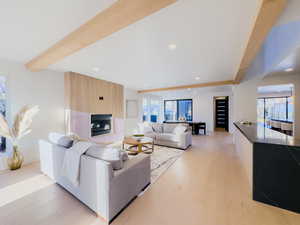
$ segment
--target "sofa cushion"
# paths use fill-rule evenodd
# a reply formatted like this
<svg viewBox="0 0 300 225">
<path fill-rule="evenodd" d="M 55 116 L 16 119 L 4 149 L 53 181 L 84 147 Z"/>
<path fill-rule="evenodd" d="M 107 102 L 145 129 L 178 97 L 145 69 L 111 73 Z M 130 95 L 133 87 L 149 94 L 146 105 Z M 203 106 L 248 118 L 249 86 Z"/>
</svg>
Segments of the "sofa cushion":
<svg viewBox="0 0 300 225">
<path fill-rule="evenodd" d="M 174 134 L 176 135 L 180 135 L 184 133 L 187 129 L 187 127 L 182 125 L 178 125 L 178 127 L 177 125 L 173 131 Z"/>
<path fill-rule="evenodd" d="M 102 147 L 97 145 L 93 145 L 95 146 L 92 146 L 87 150 L 86 155 L 106 161 L 110 163 L 111 163 L 112 167 L 114 170 L 118 170 L 123 168 L 123 157 L 124 157 L 121 153 L 120 149 L 116 148 Z"/>
<path fill-rule="evenodd" d="M 170 133 L 163 133 L 161 134 L 157 134 L 156 137 L 157 140 L 166 141 L 174 142 L 178 142 L 179 140 L 178 136 L 174 134 Z"/>
<path fill-rule="evenodd" d="M 178 124 L 163 124 L 163 133 L 173 133 L 173 131 L 177 125 Z"/>
</svg>

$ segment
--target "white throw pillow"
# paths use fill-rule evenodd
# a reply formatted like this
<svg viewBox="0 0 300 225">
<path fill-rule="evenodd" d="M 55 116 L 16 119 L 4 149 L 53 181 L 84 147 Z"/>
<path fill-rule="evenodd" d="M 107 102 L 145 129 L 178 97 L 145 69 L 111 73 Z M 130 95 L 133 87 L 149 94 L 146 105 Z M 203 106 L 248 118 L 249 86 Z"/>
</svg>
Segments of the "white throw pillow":
<svg viewBox="0 0 300 225">
<path fill-rule="evenodd" d="M 183 134 L 186 130 L 187 128 L 185 126 L 179 125 L 180 126 L 176 126 L 174 130 L 173 129 L 173 133 L 176 135 L 180 135 Z"/>
<path fill-rule="evenodd" d="M 163 133 L 163 125 L 158 123 L 154 123 L 152 126 L 154 132 L 159 133 Z"/>
<path fill-rule="evenodd" d="M 54 144 L 58 145 L 65 148 L 71 148 L 73 145 L 74 140 L 69 136 L 66 136 L 62 134 L 51 132 L 53 133 L 50 133 L 48 137 L 51 143 L 52 142 Z"/>
</svg>

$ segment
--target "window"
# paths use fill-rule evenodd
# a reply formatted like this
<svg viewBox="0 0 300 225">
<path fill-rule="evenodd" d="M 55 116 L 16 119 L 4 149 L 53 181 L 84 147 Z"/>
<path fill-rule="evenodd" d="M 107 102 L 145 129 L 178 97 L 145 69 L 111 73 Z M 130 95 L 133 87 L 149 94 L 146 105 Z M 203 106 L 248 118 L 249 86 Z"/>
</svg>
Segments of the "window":
<svg viewBox="0 0 300 225">
<path fill-rule="evenodd" d="M 155 99 L 151 99 L 150 102 L 150 121 L 155 123 L 158 122 L 159 113 L 160 111 L 160 101 Z"/>
<path fill-rule="evenodd" d="M 165 120 L 169 121 L 172 120 L 177 120 L 177 101 L 165 101 Z"/>
<path fill-rule="evenodd" d="M 143 98 L 143 119 L 142 117 L 143 122 L 148 120 L 148 117 L 147 119 L 148 115 L 148 99 L 147 98 Z"/>
<path fill-rule="evenodd" d="M 153 98 L 148 96 L 148 97 L 143 98 L 143 122 L 147 121 L 152 122 L 159 122 L 160 114 L 162 106 L 161 101 L 161 100 L 157 98 Z"/>
<path fill-rule="evenodd" d="M 294 101 L 293 97 L 273 97 L 271 98 L 261 98 L 257 99 L 257 101 L 258 123 L 265 124 L 267 120 L 276 120 L 293 122 L 294 104 L 293 100 Z"/>
<path fill-rule="evenodd" d="M 264 125 L 265 121 L 265 99 L 257 99 L 257 114 L 258 116 L 257 123 L 261 124 L 259 125 Z"/>
<path fill-rule="evenodd" d="M 287 111 L 288 115 L 286 116 L 288 117 L 287 120 L 289 121 L 293 121 L 294 104 L 294 98 L 292 97 L 290 97 L 286 100 L 288 100 L 287 102 L 288 106 L 287 107 Z"/>
<path fill-rule="evenodd" d="M 5 81 L 6 83 L 5 77 L 0 77 L 0 112 L 5 118 L 6 114 L 6 86 Z M 0 137 L 0 152 L 3 151 L 5 151 L 6 147 L 6 139 L 4 137 Z"/>
<path fill-rule="evenodd" d="M 192 99 L 182 99 L 178 100 L 166 100 L 165 103 L 164 115 L 166 121 L 178 120 L 182 120 L 191 121 L 194 119 L 192 117 L 193 113 L 192 106 L 193 104 Z"/>
</svg>

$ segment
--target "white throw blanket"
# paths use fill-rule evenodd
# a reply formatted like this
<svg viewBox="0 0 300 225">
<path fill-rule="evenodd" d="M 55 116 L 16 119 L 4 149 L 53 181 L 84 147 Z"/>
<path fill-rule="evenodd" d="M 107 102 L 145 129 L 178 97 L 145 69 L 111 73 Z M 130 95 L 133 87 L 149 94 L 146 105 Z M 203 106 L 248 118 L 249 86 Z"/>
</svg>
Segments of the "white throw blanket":
<svg viewBox="0 0 300 225">
<path fill-rule="evenodd" d="M 83 155 L 93 144 L 94 143 L 86 142 L 76 142 L 71 148 L 67 150 L 65 155 L 62 168 L 62 172 L 63 176 L 67 177 L 75 186 L 79 185 L 80 165 L 81 155 Z"/>
</svg>

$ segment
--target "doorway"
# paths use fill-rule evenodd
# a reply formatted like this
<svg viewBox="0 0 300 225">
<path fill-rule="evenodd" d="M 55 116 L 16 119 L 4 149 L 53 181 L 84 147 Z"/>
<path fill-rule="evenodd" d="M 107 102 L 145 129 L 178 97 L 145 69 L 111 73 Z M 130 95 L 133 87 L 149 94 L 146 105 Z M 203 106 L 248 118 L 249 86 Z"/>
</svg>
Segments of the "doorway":
<svg viewBox="0 0 300 225">
<path fill-rule="evenodd" d="M 215 113 L 215 130 L 218 131 L 229 131 L 229 97 L 227 96 L 223 96 L 219 97 L 214 97 Z"/>
</svg>

